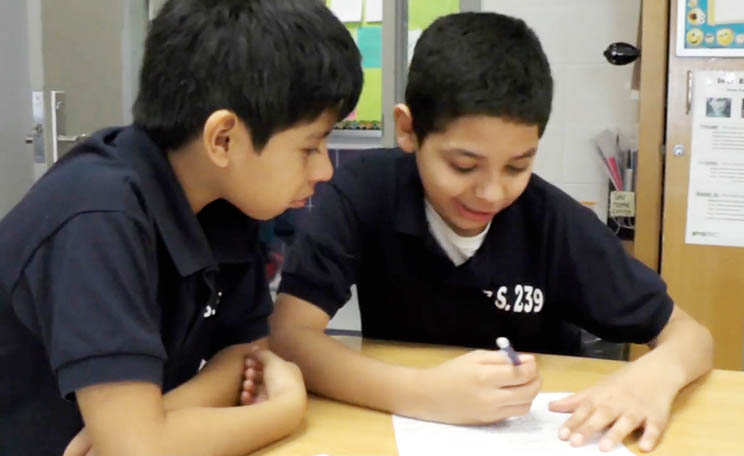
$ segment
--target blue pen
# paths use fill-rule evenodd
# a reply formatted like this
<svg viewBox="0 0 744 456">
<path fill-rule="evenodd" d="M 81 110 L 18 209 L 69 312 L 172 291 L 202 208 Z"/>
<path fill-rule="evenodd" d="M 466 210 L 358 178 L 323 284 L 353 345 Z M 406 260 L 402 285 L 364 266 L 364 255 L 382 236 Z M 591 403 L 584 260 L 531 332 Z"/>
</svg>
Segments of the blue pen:
<svg viewBox="0 0 744 456">
<path fill-rule="evenodd" d="M 509 340 L 505 337 L 497 337 L 496 342 L 497 346 L 503 351 L 514 366 L 517 366 L 521 364 L 521 362 L 518 356 L 514 350 L 511 346 Z"/>
</svg>

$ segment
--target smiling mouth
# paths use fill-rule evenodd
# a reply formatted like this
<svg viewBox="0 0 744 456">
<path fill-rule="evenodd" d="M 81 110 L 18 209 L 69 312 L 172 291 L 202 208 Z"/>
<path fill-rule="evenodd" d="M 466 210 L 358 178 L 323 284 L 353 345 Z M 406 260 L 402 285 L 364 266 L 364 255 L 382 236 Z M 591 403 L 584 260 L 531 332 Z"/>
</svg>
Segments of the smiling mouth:
<svg viewBox="0 0 744 456">
<path fill-rule="evenodd" d="M 456 205 L 461 216 L 468 219 L 481 222 L 486 222 L 491 220 L 497 213 L 497 211 L 491 211 L 485 212 L 472 209 L 462 203 L 458 201 Z"/>
</svg>

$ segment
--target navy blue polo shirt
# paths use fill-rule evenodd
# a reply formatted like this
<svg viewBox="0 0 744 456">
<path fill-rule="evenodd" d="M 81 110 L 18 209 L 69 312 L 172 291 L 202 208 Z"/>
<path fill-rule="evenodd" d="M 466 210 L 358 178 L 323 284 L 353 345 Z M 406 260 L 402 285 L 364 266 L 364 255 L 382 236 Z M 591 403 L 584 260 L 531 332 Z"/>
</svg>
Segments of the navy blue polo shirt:
<svg viewBox="0 0 744 456">
<path fill-rule="evenodd" d="M 1 455 L 59 455 L 83 423 L 72 396 L 76 389 L 99 383 L 134 380 L 151 382 L 170 390 L 197 374 L 201 361 L 230 345 L 249 342 L 265 336 L 272 305 L 258 248 L 258 224 L 224 200 L 215 201 L 195 216 L 164 154 L 138 127 L 102 130 L 71 152 L 44 176 L 0 223 L 0 447 Z"/>
<path fill-rule="evenodd" d="M 612 232 L 598 220 L 594 213 L 534 174 L 525 191 L 511 206 L 496 215 L 481 247 L 470 260 L 456 268 L 430 233 L 424 210 L 424 194 L 414 156 L 395 150 L 373 150 L 344 162 L 330 183 L 319 187 L 312 210 L 300 227 L 285 263 L 280 291 L 313 303 L 332 317 L 348 300 L 352 283 L 357 285 L 363 335 L 372 338 L 486 348 L 494 348 L 496 337 L 507 336 L 520 351 L 581 355 L 580 327 L 608 341 L 647 343 L 659 334 L 671 315 L 673 304 L 659 275 L 628 255 Z"/>
</svg>

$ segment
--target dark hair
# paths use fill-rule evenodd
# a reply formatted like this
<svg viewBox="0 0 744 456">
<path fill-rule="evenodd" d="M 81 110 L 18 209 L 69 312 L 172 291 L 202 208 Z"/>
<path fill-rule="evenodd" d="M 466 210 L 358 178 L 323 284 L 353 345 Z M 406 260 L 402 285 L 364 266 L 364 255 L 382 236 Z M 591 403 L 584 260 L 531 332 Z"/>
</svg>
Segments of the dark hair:
<svg viewBox="0 0 744 456">
<path fill-rule="evenodd" d="M 412 112 L 414 132 L 421 143 L 429 133 L 444 130 L 449 122 L 465 115 L 486 115 L 500 117 L 528 125 L 538 125 L 540 136 L 544 131 L 551 112 L 553 85 L 549 64 L 536 35 L 522 20 L 494 13 L 460 13 L 440 18 L 424 31 L 416 46 L 410 69 L 406 94 L 406 102 Z"/>
<path fill-rule="evenodd" d="M 354 109 L 360 94 L 363 80 L 360 54 L 347 29 L 320 0 L 168 0 L 150 26 L 140 78 L 140 90 L 133 109 L 134 123 L 144 129 L 161 148 L 168 150 L 177 148 L 201 134 L 204 123 L 215 110 L 228 109 L 235 113 L 250 130 L 254 146 L 260 151 L 272 135 L 300 122 L 313 120 L 329 107 L 337 111 L 339 120 L 345 117 Z"/>
</svg>

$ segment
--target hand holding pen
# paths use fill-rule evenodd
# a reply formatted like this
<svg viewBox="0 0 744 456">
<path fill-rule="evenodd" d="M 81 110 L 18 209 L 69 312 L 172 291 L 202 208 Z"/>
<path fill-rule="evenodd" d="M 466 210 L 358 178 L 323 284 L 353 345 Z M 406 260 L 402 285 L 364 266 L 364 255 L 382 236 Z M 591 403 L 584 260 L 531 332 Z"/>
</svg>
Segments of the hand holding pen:
<svg viewBox="0 0 744 456">
<path fill-rule="evenodd" d="M 505 337 L 500 337 L 496 339 L 496 343 L 500 350 L 504 352 L 507 357 L 514 366 L 518 366 L 522 364 L 520 358 L 511 346 L 509 340 Z"/>
</svg>

